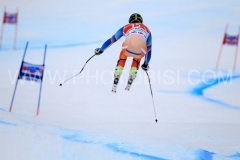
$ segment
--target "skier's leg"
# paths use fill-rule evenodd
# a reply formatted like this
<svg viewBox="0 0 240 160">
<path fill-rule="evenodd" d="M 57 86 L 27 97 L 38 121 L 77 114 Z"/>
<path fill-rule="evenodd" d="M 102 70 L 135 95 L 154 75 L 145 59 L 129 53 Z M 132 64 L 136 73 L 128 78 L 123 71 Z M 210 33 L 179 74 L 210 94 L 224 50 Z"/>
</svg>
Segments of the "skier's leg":
<svg viewBox="0 0 240 160">
<path fill-rule="evenodd" d="M 117 63 L 117 65 L 115 69 L 114 75 L 115 79 L 117 76 L 119 79 L 122 73 L 123 68 L 124 68 L 127 57 L 124 53 L 125 51 L 126 50 L 122 50 L 120 53 L 119 59 Z"/>
<path fill-rule="evenodd" d="M 137 71 L 140 65 L 140 63 L 141 59 L 137 59 L 133 58 L 133 59 L 130 72 L 130 76 L 134 77 L 132 78 L 135 79 L 137 75 Z"/>
<path fill-rule="evenodd" d="M 129 75 L 128 82 L 126 88 L 124 89 L 129 91 L 132 84 L 132 83 L 136 77 L 137 75 L 137 71 L 139 67 L 139 64 L 141 59 L 139 60 L 134 58 L 132 64 L 131 69 Z"/>
<path fill-rule="evenodd" d="M 137 71 L 140 65 L 141 58 L 145 55 L 143 54 L 142 53 L 140 58 L 138 58 L 134 57 L 132 62 L 131 69 L 129 74 L 128 83 L 125 89 L 126 90 L 130 90 L 130 88 L 132 84 L 132 83 L 136 77 L 137 75 Z"/>
<path fill-rule="evenodd" d="M 117 85 L 119 81 L 120 77 L 122 73 L 123 68 L 124 68 L 127 57 L 125 54 L 125 50 L 123 49 L 120 54 L 119 59 L 117 63 L 117 65 L 115 69 L 114 76 L 114 82 L 112 90 L 112 92 L 116 93 Z"/>
</svg>

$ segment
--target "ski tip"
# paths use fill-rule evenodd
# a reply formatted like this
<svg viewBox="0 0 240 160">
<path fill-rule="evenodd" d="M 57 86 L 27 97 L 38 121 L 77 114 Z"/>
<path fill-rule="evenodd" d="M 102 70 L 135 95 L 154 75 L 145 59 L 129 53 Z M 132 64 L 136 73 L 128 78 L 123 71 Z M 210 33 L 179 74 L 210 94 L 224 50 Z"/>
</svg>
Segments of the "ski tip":
<svg viewBox="0 0 240 160">
<path fill-rule="evenodd" d="M 59 86 L 62 86 L 61 82 Z"/>
<path fill-rule="evenodd" d="M 156 123 L 158 122 L 157 118 L 156 121 L 155 119 Z"/>
</svg>

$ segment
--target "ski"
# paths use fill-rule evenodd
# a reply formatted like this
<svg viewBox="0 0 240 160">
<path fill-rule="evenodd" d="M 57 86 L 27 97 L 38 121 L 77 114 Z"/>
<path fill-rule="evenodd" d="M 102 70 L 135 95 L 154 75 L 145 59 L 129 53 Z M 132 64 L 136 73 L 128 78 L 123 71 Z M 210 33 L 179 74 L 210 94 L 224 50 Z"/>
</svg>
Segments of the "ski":
<svg viewBox="0 0 240 160">
<path fill-rule="evenodd" d="M 114 80 L 114 83 L 112 88 L 112 92 L 115 93 L 116 93 L 117 87 L 118 81 L 119 83 L 119 78 L 117 76 Z"/>
<path fill-rule="evenodd" d="M 112 91 L 114 93 L 116 93 L 117 87 L 117 85 L 113 84 Z"/>
<path fill-rule="evenodd" d="M 125 89 L 125 90 L 129 91 L 132 84 L 133 80 L 131 77 L 128 81 L 128 83 Z"/>
</svg>

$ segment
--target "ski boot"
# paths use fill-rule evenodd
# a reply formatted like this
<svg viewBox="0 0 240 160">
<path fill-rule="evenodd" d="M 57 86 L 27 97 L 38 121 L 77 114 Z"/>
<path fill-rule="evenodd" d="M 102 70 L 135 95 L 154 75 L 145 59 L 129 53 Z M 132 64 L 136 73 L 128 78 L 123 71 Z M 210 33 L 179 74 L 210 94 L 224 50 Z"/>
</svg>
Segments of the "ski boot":
<svg viewBox="0 0 240 160">
<path fill-rule="evenodd" d="M 123 67 L 119 66 L 117 66 L 114 73 L 114 81 L 112 89 L 113 94 L 114 93 L 116 93 L 117 87 L 120 77 L 122 73 Z"/>
<path fill-rule="evenodd" d="M 127 85 L 125 89 L 125 90 L 129 91 L 132 84 L 132 82 L 133 82 L 137 75 L 137 68 L 136 67 L 132 67 L 130 71 L 130 72 Z"/>
</svg>

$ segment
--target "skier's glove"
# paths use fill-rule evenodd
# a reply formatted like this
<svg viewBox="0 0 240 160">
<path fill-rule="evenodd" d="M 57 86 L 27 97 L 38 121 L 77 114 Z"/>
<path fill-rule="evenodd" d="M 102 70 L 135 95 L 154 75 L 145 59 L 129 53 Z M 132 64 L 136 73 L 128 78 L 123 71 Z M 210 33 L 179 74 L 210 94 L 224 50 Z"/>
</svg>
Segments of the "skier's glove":
<svg viewBox="0 0 240 160">
<path fill-rule="evenodd" d="M 144 71 L 148 71 L 149 70 L 149 66 L 145 64 L 144 63 L 141 67 Z"/>
<path fill-rule="evenodd" d="M 104 52 L 99 49 L 101 48 L 96 48 L 95 51 L 95 55 L 99 55 L 103 53 Z"/>
</svg>

